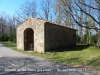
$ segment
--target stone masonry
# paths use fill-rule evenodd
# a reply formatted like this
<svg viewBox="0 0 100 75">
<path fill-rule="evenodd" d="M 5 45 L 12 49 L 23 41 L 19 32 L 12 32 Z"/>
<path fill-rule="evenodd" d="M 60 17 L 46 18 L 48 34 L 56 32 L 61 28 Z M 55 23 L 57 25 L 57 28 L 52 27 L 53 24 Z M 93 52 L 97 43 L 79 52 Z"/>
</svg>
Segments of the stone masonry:
<svg viewBox="0 0 100 75">
<path fill-rule="evenodd" d="M 55 23 L 46 21 L 45 20 L 37 19 L 29 17 L 28 19 L 27 19 L 19 25 L 18 25 L 16 29 L 17 37 L 17 48 L 21 50 L 25 50 L 27 51 L 32 49 L 32 51 L 35 51 L 41 53 L 45 53 L 45 52 L 54 50 L 59 49 L 66 48 L 71 46 L 75 46 L 76 44 L 76 30 L 75 30 L 71 28 L 69 28 L 65 26 L 59 25 Z"/>
</svg>

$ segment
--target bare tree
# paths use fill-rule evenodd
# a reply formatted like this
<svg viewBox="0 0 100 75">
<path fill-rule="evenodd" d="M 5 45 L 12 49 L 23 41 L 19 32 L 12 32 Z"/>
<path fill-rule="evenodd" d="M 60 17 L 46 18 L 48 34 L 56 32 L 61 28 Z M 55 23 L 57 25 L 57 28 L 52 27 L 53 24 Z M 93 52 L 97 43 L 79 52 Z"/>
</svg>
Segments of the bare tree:
<svg viewBox="0 0 100 75">
<path fill-rule="evenodd" d="M 72 0 L 56 0 L 55 4 L 54 4 L 56 12 L 57 12 L 57 16 L 56 19 L 58 23 L 63 24 L 69 27 L 72 27 L 73 29 L 73 24 L 72 15 L 71 17 L 70 13 L 66 12 L 66 8 L 68 11 L 68 5 L 67 7 L 66 3 L 70 4 L 71 7 L 72 3 Z"/>
<path fill-rule="evenodd" d="M 85 34 L 85 38 L 86 38 L 85 41 L 86 41 L 86 44 L 90 44 L 91 43 L 91 29 L 87 28 L 85 29 L 85 33 L 87 33 Z M 86 15 L 86 21 L 85 21 L 86 22 L 85 24 L 86 24 L 87 27 L 89 27 L 89 26 L 94 24 L 94 21 L 88 15 Z M 91 8 L 88 8 L 88 10 L 87 10 L 89 14 L 93 14 L 92 10 L 91 10 Z M 93 5 L 94 3 L 92 2 L 92 0 L 89 1 L 89 4 L 88 4 L 89 6 Z M 85 4 L 84 2 L 83 4 Z M 85 6 L 85 8 L 87 7 Z M 82 3 L 82 2 L 81 2 Z M 84 5 L 83 5 L 84 6 Z M 86 9 L 85 9 L 86 10 Z"/>
<path fill-rule="evenodd" d="M 26 1 L 23 5 L 22 4 L 19 10 L 17 11 L 16 12 L 20 18 L 25 19 L 28 17 L 33 17 L 33 18 L 37 16 L 37 5 L 35 1 L 36 0 L 31 1 L 33 2 Z"/>
<path fill-rule="evenodd" d="M 3 12 L 5 11 L 1 12 L 0 17 L 0 34 L 1 36 L 5 34 L 6 32 L 7 25 L 5 24 L 7 24 L 6 19 L 7 21 L 7 16 L 5 12 Z"/>
<path fill-rule="evenodd" d="M 19 22 L 20 19 L 18 17 L 14 16 L 12 17 L 8 15 L 4 12 L 1 12 L 0 15 L 0 41 L 8 41 L 8 40 L 12 41 L 16 41 L 15 37 L 16 39 L 16 27 Z"/>
<path fill-rule="evenodd" d="M 52 0 L 41 0 L 41 11 L 43 12 L 40 12 L 44 14 L 40 14 L 40 16 L 42 19 L 49 20 L 49 21 L 52 20 L 52 11 L 51 13 L 52 9 Z"/>
<path fill-rule="evenodd" d="M 57 23 L 62 24 L 63 20 L 63 14 L 64 14 L 62 10 L 63 7 L 62 6 L 61 0 L 56 0 L 55 4 L 54 5 L 55 12 L 56 14 L 56 18 L 55 18 Z"/>
<path fill-rule="evenodd" d="M 95 14 L 97 14 L 97 11 L 100 11 L 99 9 L 100 8 L 95 5 L 93 6 L 92 5 L 91 6 L 88 4 L 87 3 L 83 3 L 80 0 L 78 0 L 77 1 L 75 0 L 73 1 L 74 4 L 73 4 L 73 7 L 69 5 L 68 3 L 66 3 L 69 9 L 69 10 L 66 10 L 66 12 L 70 13 L 73 18 L 73 19 L 79 26 L 84 27 L 89 29 L 94 29 L 98 33 L 98 41 L 97 41 L 97 47 L 100 47 L 100 28 L 99 27 L 100 27 L 100 23 L 96 17 L 97 17 L 97 15 L 93 15 L 86 10 L 85 10 L 81 7 L 83 5 L 83 6 L 86 6 L 88 10 L 89 8 L 95 11 Z M 80 23 L 79 20 L 76 19 L 76 17 L 79 18 L 81 20 L 83 19 L 80 17 L 79 14 L 76 14 L 74 13 L 75 10 L 80 11 L 84 14 L 90 17 L 95 22 L 94 25 L 92 24 L 88 26 L 85 23 L 85 22 L 84 22 L 85 20 L 83 20 L 83 22 L 82 22 L 83 24 Z M 96 3 L 96 1 L 98 1 L 100 3 L 100 1 L 99 0 L 96 0 L 94 1 Z M 75 7 L 77 7 L 76 9 Z M 93 1 L 92 1 L 93 2 Z M 85 19 L 85 18 L 84 19 Z"/>
<path fill-rule="evenodd" d="M 79 32 L 80 30 L 80 43 L 83 44 L 83 29 L 80 25 L 79 30 L 80 28 Z M 80 20 L 79 18 L 79 22 L 82 26 L 83 22 L 84 17 L 83 19 L 84 15 L 83 12 L 80 11 L 80 15 L 78 15 L 82 18 Z M 82 5 L 80 6 L 84 9 L 86 8 Z M 83 0 L 80 1 L 83 3 L 85 3 L 85 1 Z"/>
</svg>

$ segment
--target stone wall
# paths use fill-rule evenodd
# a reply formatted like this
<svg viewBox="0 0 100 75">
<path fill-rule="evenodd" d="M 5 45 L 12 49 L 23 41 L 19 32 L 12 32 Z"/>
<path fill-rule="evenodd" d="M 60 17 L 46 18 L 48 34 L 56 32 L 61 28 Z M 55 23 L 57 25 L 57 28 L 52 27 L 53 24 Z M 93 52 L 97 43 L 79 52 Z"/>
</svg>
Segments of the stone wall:
<svg viewBox="0 0 100 75">
<path fill-rule="evenodd" d="M 44 49 L 44 21 L 39 19 L 40 20 L 34 21 L 33 22 L 33 23 L 36 22 L 35 26 L 36 24 L 36 28 L 34 34 L 34 50 L 40 53 L 44 53 L 45 52 Z"/>
<path fill-rule="evenodd" d="M 28 28 L 29 28 L 33 29 L 34 33 L 34 39 L 33 37 L 34 41 L 34 51 L 36 51 L 40 53 L 44 53 L 44 21 L 42 20 L 40 20 L 32 18 L 29 18 L 26 20 L 18 26 L 16 30 L 17 34 L 17 48 L 21 50 L 24 50 L 24 31 Z"/>
<path fill-rule="evenodd" d="M 76 44 L 76 30 L 62 26 L 47 22 L 45 24 L 45 50 L 47 51 L 51 51 L 52 50 L 66 48 L 71 46 L 75 46 Z"/>
</svg>

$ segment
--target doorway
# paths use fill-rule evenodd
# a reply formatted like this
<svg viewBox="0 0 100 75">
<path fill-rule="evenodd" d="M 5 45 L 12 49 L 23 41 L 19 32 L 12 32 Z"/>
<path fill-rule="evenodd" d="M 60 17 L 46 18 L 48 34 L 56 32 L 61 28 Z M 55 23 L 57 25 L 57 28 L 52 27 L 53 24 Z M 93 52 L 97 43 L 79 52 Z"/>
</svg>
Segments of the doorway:
<svg viewBox="0 0 100 75">
<path fill-rule="evenodd" d="M 25 28 L 24 35 L 24 50 L 27 51 L 33 51 L 34 49 L 34 33 L 33 29 L 29 28 L 27 28 L 26 30 Z"/>
</svg>

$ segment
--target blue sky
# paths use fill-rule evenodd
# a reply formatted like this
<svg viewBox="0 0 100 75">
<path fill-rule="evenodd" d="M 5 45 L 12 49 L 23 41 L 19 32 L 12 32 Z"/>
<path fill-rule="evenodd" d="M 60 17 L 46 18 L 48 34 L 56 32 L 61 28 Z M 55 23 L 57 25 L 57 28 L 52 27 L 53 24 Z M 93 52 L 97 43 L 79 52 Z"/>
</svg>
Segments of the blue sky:
<svg viewBox="0 0 100 75">
<path fill-rule="evenodd" d="M 0 0 L 0 12 L 5 11 L 7 13 L 5 14 L 12 15 L 16 14 L 15 11 L 19 11 L 18 10 L 21 6 L 21 5 L 25 3 L 25 1 L 34 1 L 32 0 Z M 34 0 L 38 2 L 36 3 L 39 4 L 40 0 Z M 86 0 L 87 2 L 89 1 L 87 0 Z M 38 6 L 39 6 L 39 5 L 38 4 Z"/>
<path fill-rule="evenodd" d="M 16 12 L 21 6 L 21 5 L 25 3 L 25 1 L 28 1 L 26 0 L 0 0 L 0 12 L 5 11 L 7 15 L 8 14 L 11 15 L 15 14 L 15 10 Z M 40 0 L 35 0 L 39 3 Z M 27 0 L 30 1 L 34 1 L 32 0 Z"/>
</svg>

